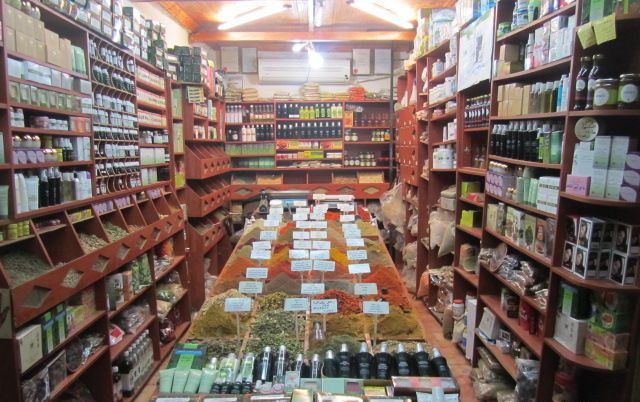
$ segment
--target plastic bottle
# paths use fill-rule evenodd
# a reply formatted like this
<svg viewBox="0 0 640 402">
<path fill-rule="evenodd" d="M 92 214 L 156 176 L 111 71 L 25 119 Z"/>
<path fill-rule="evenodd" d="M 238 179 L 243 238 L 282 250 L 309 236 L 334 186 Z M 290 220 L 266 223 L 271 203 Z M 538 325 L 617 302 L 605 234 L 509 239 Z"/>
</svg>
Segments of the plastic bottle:
<svg viewBox="0 0 640 402">
<path fill-rule="evenodd" d="M 258 359 L 256 369 L 256 380 L 260 380 L 264 382 L 272 380 L 273 372 L 273 355 L 270 346 L 265 346 L 263 350 Z"/>
<path fill-rule="evenodd" d="M 300 378 L 305 378 L 309 376 L 309 367 L 304 360 L 304 357 L 302 353 L 301 353 L 297 355 L 296 360 L 292 363 L 291 367 L 291 371 L 294 371 L 298 373 Z"/>
<path fill-rule="evenodd" d="M 320 357 L 318 354 L 314 354 L 311 362 L 310 369 L 309 378 L 320 378 L 321 376 L 321 368 Z"/>
<path fill-rule="evenodd" d="M 285 373 L 287 369 L 289 360 L 289 354 L 287 350 L 285 345 L 280 345 L 277 356 L 274 369 L 274 375 L 281 383 L 284 379 Z"/>
<path fill-rule="evenodd" d="M 338 366 L 339 376 L 345 378 L 350 378 L 353 376 L 352 369 L 352 356 L 350 352 L 346 343 L 342 343 L 340 351 L 337 355 Z"/>
<path fill-rule="evenodd" d="M 431 353 L 432 359 L 431 357 L 430 363 L 432 370 L 436 376 L 441 377 L 450 377 L 451 375 L 446 359 L 442 356 L 438 348 L 433 348 Z"/>
<path fill-rule="evenodd" d="M 395 364 L 396 368 L 395 370 L 398 376 L 410 376 L 415 374 L 415 371 L 412 356 L 406 352 L 403 344 L 399 342 L 395 356 Z"/>
<path fill-rule="evenodd" d="M 361 342 L 360 347 L 360 351 L 355 357 L 355 362 L 357 374 L 357 378 L 364 379 L 371 379 L 373 358 L 369 352 L 367 344 L 365 342 Z"/>
<path fill-rule="evenodd" d="M 428 353 L 425 351 L 422 343 L 416 343 L 416 351 L 413 356 L 416 363 L 416 369 L 418 376 L 424 377 L 432 375 L 431 366 L 430 367 L 429 357 Z"/>
<path fill-rule="evenodd" d="M 339 376 L 338 368 L 338 364 L 335 358 L 334 352 L 331 350 L 327 350 L 325 356 L 323 364 L 322 372 L 323 376 L 331 378 L 335 378 Z"/>
<path fill-rule="evenodd" d="M 388 351 L 388 347 L 387 343 L 382 343 L 379 352 L 375 354 L 374 358 L 375 372 L 375 379 L 390 379 L 393 360 L 392 355 Z"/>
</svg>

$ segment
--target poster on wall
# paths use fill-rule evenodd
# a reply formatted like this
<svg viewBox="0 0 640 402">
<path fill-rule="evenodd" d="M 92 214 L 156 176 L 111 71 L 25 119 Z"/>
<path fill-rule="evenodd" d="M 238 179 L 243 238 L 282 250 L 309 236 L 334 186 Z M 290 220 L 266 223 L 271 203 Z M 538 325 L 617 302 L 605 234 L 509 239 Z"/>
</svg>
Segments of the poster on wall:
<svg viewBox="0 0 640 402">
<path fill-rule="evenodd" d="M 492 61 L 492 50 L 494 39 L 493 18 L 494 20 L 494 9 L 491 9 L 471 24 L 460 33 L 459 57 L 458 66 L 458 91 L 462 90 L 482 81 L 490 79 L 491 75 Z"/>
<path fill-rule="evenodd" d="M 392 66 L 392 56 L 391 49 L 375 49 L 374 54 L 374 74 L 390 74 Z"/>
<path fill-rule="evenodd" d="M 355 75 L 370 75 L 371 53 L 370 49 L 353 49 L 352 54 L 353 61 L 352 68 L 352 73 Z"/>
<path fill-rule="evenodd" d="M 258 69 L 258 65 L 257 50 L 256 48 L 242 48 L 241 54 L 242 58 L 242 73 L 257 73 Z"/>
<path fill-rule="evenodd" d="M 228 72 L 240 72 L 239 59 L 239 47 L 221 47 L 221 67 Z"/>
</svg>

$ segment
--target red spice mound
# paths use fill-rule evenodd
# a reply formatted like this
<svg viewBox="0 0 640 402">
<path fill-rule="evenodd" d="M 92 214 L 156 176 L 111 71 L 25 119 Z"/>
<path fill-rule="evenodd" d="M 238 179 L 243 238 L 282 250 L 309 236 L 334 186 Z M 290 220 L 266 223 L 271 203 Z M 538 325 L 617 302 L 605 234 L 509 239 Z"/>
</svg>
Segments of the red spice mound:
<svg viewBox="0 0 640 402">
<path fill-rule="evenodd" d="M 345 314 L 354 314 L 362 312 L 362 307 L 359 299 L 355 296 L 340 290 L 332 289 L 327 291 L 321 295 L 316 296 L 317 299 L 337 299 L 338 309 L 339 312 Z"/>
<path fill-rule="evenodd" d="M 396 268 L 376 268 L 374 272 L 364 278 L 362 282 L 375 283 L 378 285 L 378 290 L 384 300 L 388 301 L 392 305 L 398 306 L 404 309 L 410 308 L 411 306 L 405 295 L 404 286 L 396 273 L 392 271 Z"/>
</svg>

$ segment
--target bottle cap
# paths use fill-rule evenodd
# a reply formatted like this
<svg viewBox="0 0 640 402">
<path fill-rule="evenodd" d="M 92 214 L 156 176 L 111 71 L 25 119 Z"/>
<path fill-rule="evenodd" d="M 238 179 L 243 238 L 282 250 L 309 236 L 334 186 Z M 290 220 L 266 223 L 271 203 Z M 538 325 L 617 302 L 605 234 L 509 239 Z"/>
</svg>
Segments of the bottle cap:
<svg viewBox="0 0 640 402">
<path fill-rule="evenodd" d="M 431 354 L 433 359 L 434 358 L 440 357 L 442 356 L 441 353 L 438 348 L 433 348 Z"/>
<path fill-rule="evenodd" d="M 268 353 L 272 352 L 271 351 L 271 347 L 269 346 L 265 346 L 263 350 L 263 352 Z"/>
<path fill-rule="evenodd" d="M 388 349 L 388 346 L 386 342 L 385 342 L 381 344 L 380 349 L 380 353 L 387 353 Z"/>
<path fill-rule="evenodd" d="M 422 343 L 418 342 L 416 342 L 416 353 L 424 352 L 424 348 Z"/>
<path fill-rule="evenodd" d="M 368 344 L 367 346 L 366 342 L 361 342 L 360 347 L 360 353 L 367 353 L 369 352 L 368 348 Z"/>
<path fill-rule="evenodd" d="M 399 343 L 397 347 L 397 353 L 401 353 L 405 352 L 405 348 L 403 344 L 401 343 Z"/>
<path fill-rule="evenodd" d="M 342 343 L 341 346 L 340 352 L 349 352 L 349 349 L 347 344 L 346 343 Z"/>
<path fill-rule="evenodd" d="M 281 352 L 286 351 L 286 346 L 284 345 L 280 345 L 279 350 Z"/>
<path fill-rule="evenodd" d="M 314 362 L 318 362 L 320 361 L 320 357 L 319 354 L 314 354 L 312 358 L 313 363 Z"/>
<path fill-rule="evenodd" d="M 304 357 L 302 353 L 299 353 L 296 358 L 296 361 L 303 361 L 304 359 Z"/>
<path fill-rule="evenodd" d="M 331 350 L 327 350 L 325 356 L 326 359 L 334 359 L 334 352 Z"/>
</svg>

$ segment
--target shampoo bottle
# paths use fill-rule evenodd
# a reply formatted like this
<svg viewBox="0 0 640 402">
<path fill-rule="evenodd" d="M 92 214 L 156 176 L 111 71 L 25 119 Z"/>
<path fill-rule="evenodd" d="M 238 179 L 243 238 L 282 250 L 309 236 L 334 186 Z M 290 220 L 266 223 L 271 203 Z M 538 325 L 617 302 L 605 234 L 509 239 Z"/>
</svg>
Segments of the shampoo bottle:
<svg viewBox="0 0 640 402">
<path fill-rule="evenodd" d="M 360 379 L 371 379 L 373 356 L 369 353 L 367 344 L 365 342 L 361 342 L 360 349 L 359 353 L 356 355 L 355 360 L 357 368 L 357 377 Z"/>
</svg>

